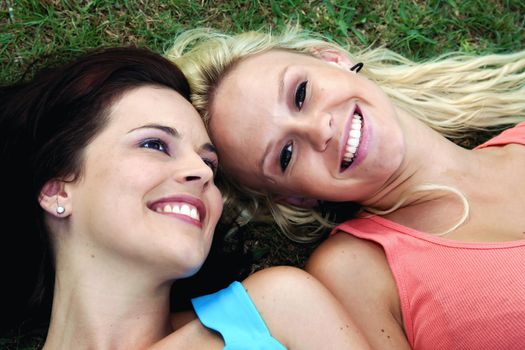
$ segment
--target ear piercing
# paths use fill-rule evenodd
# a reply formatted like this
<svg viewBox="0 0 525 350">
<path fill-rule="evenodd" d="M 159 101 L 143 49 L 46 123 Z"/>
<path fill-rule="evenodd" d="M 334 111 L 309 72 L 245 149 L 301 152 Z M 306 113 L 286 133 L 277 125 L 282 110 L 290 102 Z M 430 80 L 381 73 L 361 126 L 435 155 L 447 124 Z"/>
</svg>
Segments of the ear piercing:
<svg viewBox="0 0 525 350">
<path fill-rule="evenodd" d="M 363 68 L 364 64 L 361 62 L 360 62 L 356 64 L 350 68 L 350 71 L 355 71 L 355 73 L 357 73 Z"/>
<path fill-rule="evenodd" d="M 57 204 L 56 213 L 60 215 L 64 213 L 65 212 L 65 208 L 63 206 L 59 205 L 58 201 L 58 197 L 57 195 L 56 202 Z"/>
</svg>

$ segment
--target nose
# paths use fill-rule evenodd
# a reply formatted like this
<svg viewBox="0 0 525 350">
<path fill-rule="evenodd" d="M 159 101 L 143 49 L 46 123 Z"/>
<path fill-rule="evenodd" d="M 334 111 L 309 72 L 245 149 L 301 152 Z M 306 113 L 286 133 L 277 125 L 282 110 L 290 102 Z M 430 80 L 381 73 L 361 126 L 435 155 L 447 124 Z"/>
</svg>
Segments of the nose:
<svg viewBox="0 0 525 350">
<path fill-rule="evenodd" d="M 333 127 L 333 119 L 331 114 L 327 113 L 319 113 L 313 115 L 307 116 L 301 120 L 300 133 L 302 133 L 306 140 L 311 143 L 315 150 L 322 152 L 326 150 L 329 142 L 333 136 L 334 132 Z"/>
<path fill-rule="evenodd" d="M 177 182 L 188 185 L 195 186 L 199 186 L 205 189 L 209 183 L 213 181 L 214 174 L 212 170 L 204 161 L 199 155 L 195 153 L 187 156 L 179 160 L 179 166 L 177 166 L 174 177 Z M 181 163 L 184 166 L 180 166 Z"/>
</svg>

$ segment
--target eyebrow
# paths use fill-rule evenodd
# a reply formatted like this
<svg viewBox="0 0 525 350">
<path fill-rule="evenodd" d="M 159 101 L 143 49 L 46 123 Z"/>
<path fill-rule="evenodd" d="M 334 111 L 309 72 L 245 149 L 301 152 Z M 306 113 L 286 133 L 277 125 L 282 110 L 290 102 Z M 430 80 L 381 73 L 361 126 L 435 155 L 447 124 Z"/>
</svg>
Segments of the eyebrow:
<svg viewBox="0 0 525 350">
<path fill-rule="evenodd" d="M 156 124 L 148 124 L 130 130 L 128 133 L 130 133 L 137 130 L 151 128 L 160 130 L 176 138 L 180 138 L 181 136 L 179 132 L 175 129 L 167 126 Z"/>
<path fill-rule="evenodd" d="M 286 66 L 279 72 L 278 77 L 278 100 L 281 101 L 282 101 L 284 93 L 284 78 L 289 68 L 289 66 Z"/>
<path fill-rule="evenodd" d="M 269 154 L 272 150 L 274 148 L 272 143 L 268 143 L 268 144 L 261 158 L 258 163 L 259 168 L 261 169 L 261 172 L 266 178 L 267 174 L 265 172 L 265 170 L 264 165 Z"/>
<path fill-rule="evenodd" d="M 284 78 L 290 66 L 286 66 L 279 72 L 278 77 L 278 101 L 282 101 L 283 99 L 285 85 Z M 267 176 L 264 171 L 264 164 L 266 159 L 273 148 L 274 148 L 272 143 L 269 143 L 266 148 L 261 158 L 258 162 L 258 165 L 261 170 L 263 176 Z"/>
</svg>

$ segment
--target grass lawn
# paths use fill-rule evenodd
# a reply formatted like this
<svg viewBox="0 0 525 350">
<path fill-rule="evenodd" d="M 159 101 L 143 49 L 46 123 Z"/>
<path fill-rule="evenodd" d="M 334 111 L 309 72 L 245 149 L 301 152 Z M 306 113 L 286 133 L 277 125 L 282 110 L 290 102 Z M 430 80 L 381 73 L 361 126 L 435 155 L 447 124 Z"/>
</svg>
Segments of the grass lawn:
<svg viewBox="0 0 525 350">
<path fill-rule="evenodd" d="M 306 28 L 321 32 L 342 43 L 350 43 L 358 46 L 385 45 L 412 58 L 424 58 L 453 50 L 476 52 L 516 50 L 522 48 L 525 40 L 525 4 L 521 0 L 491 1 L 480 0 L 382 1 L 359 0 L 355 1 L 302 1 L 294 0 L 272 1 L 261 0 L 243 1 L 189 1 L 179 0 L 163 1 L 143 0 L 113 1 L 105 0 L 83 1 L 35 0 L 1 0 L 0 5 L 0 53 L 2 69 L 0 81 L 7 82 L 17 79 L 28 64 L 41 54 L 59 51 L 66 57 L 88 48 L 105 45 L 134 44 L 162 51 L 176 34 L 184 29 L 199 26 L 210 26 L 229 31 L 240 31 L 269 26 L 281 29 L 287 22 L 298 21 Z"/>
<path fill-rule="evenodd" d="M 207 26 L 233 32 L 270 27 L 276 29 L 282 28 L 290 21 L 298 22 L 305 28 L 320 32 L 340 43 L 360 47 L 383 45 L 414 59 L 423 59 L 454 50 L 469 52 L 505 52 L 523 49 L 525 45 L 525 3 L 521 0 L 492 1 L 482 0 L 438 0 L 422 1 L 410 0 L 305 1 L 291 0 L 213 1 L 155 0 L 119 1 L 1 0 L 0 5 L 0 53 L 1 65 L 0 80 L 2 84 L 13 82 L 20 78 L 37 57 L 49 54 L 64 60 L 88 48 L 131 44 L 150 48 L 160 52 L 167 48 L 175 35 L 188 28 Z M 315 245 L 301 245 L 290 242 L 280 236 L 275 227 L 251 224 L 244 227 L 222 245 L 228 256 L 231 271 L 223 277 L 242 276 L 263 267 L 276 264 L 288 264 L 302 266 L 306 257 Z M 0 336 L 0 349 L 36 349 L 42 341 L 42 331 L 31 329 Z M 208 266 L 203 273 L 219 273 Z M 222 253 L 217 253 L 216 259 L 226 259 Z"/>
</svg>

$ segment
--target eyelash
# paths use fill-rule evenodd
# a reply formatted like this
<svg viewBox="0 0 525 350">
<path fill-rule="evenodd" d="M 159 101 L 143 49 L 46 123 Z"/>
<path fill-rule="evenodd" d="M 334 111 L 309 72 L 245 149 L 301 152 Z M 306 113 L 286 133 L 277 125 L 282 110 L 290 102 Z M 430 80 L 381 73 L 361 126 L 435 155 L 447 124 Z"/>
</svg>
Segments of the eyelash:
<svg viewBox="0 0 525 350">
<path fill-rule="evenodd" d="M 169 155 L 169 152 L 167 144 L 163 141 L 159 139 L 154 138 L 152 139 L 148 139 L 141 141 L 139 147 L 144 148 L 151 149 L 159 151 Z M 215 177 L 216 174 L 218 170 L 218 161 L 207 158 L 202 158 L 203 162 L 209 167 L 210 167 Z M 159 148 L 149 147 L 148 145 L 150 144 L 155 144 L 160 147 Z"/>
<path fill-rule="evenodd" d="M 280 166 L 283 173 L 284 173 L 288 166 L 293 154 L 293 144 L 294 143 L 290 142 L 285 145 L 281 151 L 279 159 Z M 286 152 L 290 152 L 287 155 Z"/>
<path fill-rule="evenodd" d="M 203 162 L 208 166 L 210 167 L 214 175 L 214 178 L 217 173 L 218 167 L 218 162 L 215 160 L 210 159 L 206 158 L 202 158 Z"/>
<path fill-rule="evenodd" d="M 306 90 L 308 82 L 309 81 L 303 81 L 298 85 L 294 95 L 294 105 L 300 110 L 302 109 L 306 96 Z"/>
<path fill-rule="evenodd" d="M 156 150 L 164 153 L 168 155 L 169 155 L 169 150 L 167 144 L 163 141 L 159 139 L 155 138 L 151 138 L 153 139 L 148 139 L 141 141 L 139 146 L 142 148 L 146 148 Z M 155 144 L 160 147 L 158 147 L 158 148 L 147 146 L 150 144 Z"/>
</svg>

